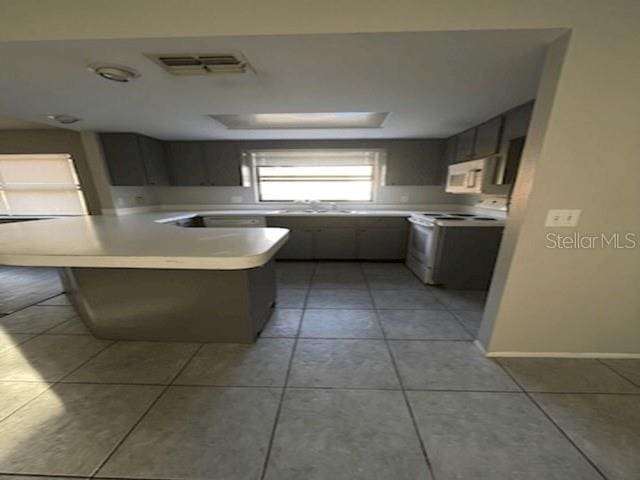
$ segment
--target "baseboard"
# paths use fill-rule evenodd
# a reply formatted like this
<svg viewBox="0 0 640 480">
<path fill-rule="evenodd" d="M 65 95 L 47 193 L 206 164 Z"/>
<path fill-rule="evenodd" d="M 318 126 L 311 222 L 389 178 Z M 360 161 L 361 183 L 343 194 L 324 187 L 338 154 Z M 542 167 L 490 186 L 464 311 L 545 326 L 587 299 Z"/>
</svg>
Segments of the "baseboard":
<svg viewBox="0 0 640 480">
<path fill-rule="evenodd" d="M 480 341 L 476 339 L 473 343 L 485 356 L 489 356 L 486 351 L 484 347 Z"/>
<path fill-rule="evenodd" d="M 602 359 L 606 358 L 611 359 L 640 359 L 640 353 L 621 353 L 599 352 L 526 352 L 508 352 L 484 352 L 486 356 L 491 358 L 506 357 L 510 357 L 551 358 L 598 358 Z M 479 342 L 475 341 L 477 346 Z"/>
</svg>

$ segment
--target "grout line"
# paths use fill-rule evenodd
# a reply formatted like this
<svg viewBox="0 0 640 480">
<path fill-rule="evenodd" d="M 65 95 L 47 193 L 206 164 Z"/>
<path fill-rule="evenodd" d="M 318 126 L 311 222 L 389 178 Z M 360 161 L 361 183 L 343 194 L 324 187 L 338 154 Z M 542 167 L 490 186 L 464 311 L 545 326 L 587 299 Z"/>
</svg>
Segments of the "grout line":
<svg viewBox="0 0 640 480">
<path fill-rule="evenodd" d="M 111 342 L 81 363 L 80 365 L 60 378 L 56 381 L 49 381 L 45 380 L 39 381 L 12 381 L 16 383 L 47 383 L 48 387 L 32 398 L 12 411 L 7 415 L 0 419 L 0 423 L 3 422 L 47 392 L 48 392 L 58 385 L 67 377 L 85 365 L 91 360 L 107 349 L 115 342 Z M 37 335 L 27 340 L 31 340 L 41 335 Z"/>
<path fill-rule="evenodd" d="M 531 393 L 524 388 L 514 375 L 498 360 L 497 363 L 502 369 L 522 390 L 522 391 L 526 396 L 538 409 L 556 428 L 561 434 L 579 453 L 594 469 L 604 480 L 608 479 L 601 470 L 573 440 L 570 436 L 535 399 Z M 541 392 L 533 392 L 537 394 Z"/>
<path fill-rule="evenodd" d="M 163 385 L 163 388 L 138 419 L 109 452 L 106 456 L 104 460 L 97 465 L 89 476 L 90 479 L 97 475 L 100 470 L 112 457 L 119 448 L 159 401 L 165 394 L 172 385 L 172 384 L 186 368 L 191 361 L 201 350 L 204 344 L 199 344 L 199 345 L 184 364 L 166 385 Z"/>
<path fill-rule="evenodd" d="M 473 343 L 475 339 L 462 339 L 458 338 L 454 339 L 433 338 L 429 339 L 423 338 L 387 338 L 387 340 L 395 342 L 405 342 L 403 341 L 412 342 L 460 342 Z M 303 336 L 298 336 L 297 338 L 307 340 L 352 340 L 375 341 L 385 341 L 385 338 L 381 337 L 325 337 Z M 270 336 L 262 337 L 259 338 L 285 339 L 290 338 L 288 339 L 296 338 L 291 336 Z"/>
<path fill-rule="evenodd" d="M 510 394 L 521 394 L 525 392 L 517 390 L 493 390 L 471 389 L 430 388 L 370 387 L 296 386 L 287 386 L 287 390 L 343 390 L 348 391 L 352 390 L 361 391 L 398 391 L 403 390 L 411 392 L 437 392 L 460 393 L 487 393 Z M 251 385 L 229 384 L 218 384 L 172 383 L 170 387 L 210 388 L 221 389 L 231 388 L 262 389 L 280 389 L 284 387 L 278 385 Z M 591 391 L 536 391 L 531 393 L 535 394 L 556 395 L 597 395 L 620 396 L 640 396 L 640 392 L 613 392 Z M 167 387 L 166 383 L 113 382 L 69 381 L 61 382 L 65 385 L 97 385 L 118 386 Z M 49 383 L 45 381 L 15 380 L 0 380 L 0 385 L 8 383 L 23 383 L 27 384 L 32 383 L 36 384 Z"/>
<path fill-rule="evenodd" d="M 631 384 L 636 387 L 640 387 L 640 384 L 638 384 L 623 374 L 613 367 L 607 364 L 603 359 L 597 358 L 595 359 L 616 374 Z"/>
<path fill-rule="evenodd" d="M 0 316 L 8 316 L 34 306 L 44 306 L 42 305 L 38 305 L 41 303 L 52 299 L 56 297 L 66 293 L 64 290 L 62 292 L 49 297 L 47 297 L 34 303 L 29 304 L 11 312 L 7 313 L 0 314 Z M 65 305 L 48 305 L 51 306 L 67 306 Z"/>
<path fill-rule="evenodd" d="M 260 480 L 264 480 L 266 474 L 274 440 L 279 422 L 284 400 L 295 355 L 305 313 L 311 290 L 310 284 L 306 291 L 302 308 L 302 312 L 294 340 L 290 356 L 280 397 L 267 447 L 260 475 Z M 311 278 L 312 281 L 317 269 L 318 263 L 314 262 L 312 267 Z"/>
<path fill-rule="evenodd" d="M 460 310 L 448 310 L 455 319 L 457 323 L 461 326 L 463 330 L 469 334 L 472 338 L 472 341 L 476 340 L 478 331 L 474 332 L 463 323 L 456 313 L 457 312 L 462 311 Z"/>
<path fill-rule="evenodd" d="M 59 474 L 52 476 L 49 474 L 38 474 L 34 473 L 28 474 L 14 473 L 10 473 L 0 472 L 0 480 L 5 476 L 10 477 L 17 477 L 26 479 L 31 478 L 44 478 L 48 480 L 51 479 L 61 478 L 82 479 L 87 479 L 86 475 Z"/>
<path fill-rule="evenodd" d="M 412 409 L 396 362 L 394 357 L 381 320 L 378 310 L 375 310 L 375 315 L 382 333 L 388 353 L 400 387 L 405 404 L 407 409 L 424 459 L 431 478 L 434 480 L 436 479 L 432 465 L 425 445 L 421 435 Z M 373 295 L 368 282 L 361 262 L 359 265 L 362 273 L 365 277 L 365 281 L 368 287 L 367 291 L 373 305 L 375 306 Z"/>
</svg>

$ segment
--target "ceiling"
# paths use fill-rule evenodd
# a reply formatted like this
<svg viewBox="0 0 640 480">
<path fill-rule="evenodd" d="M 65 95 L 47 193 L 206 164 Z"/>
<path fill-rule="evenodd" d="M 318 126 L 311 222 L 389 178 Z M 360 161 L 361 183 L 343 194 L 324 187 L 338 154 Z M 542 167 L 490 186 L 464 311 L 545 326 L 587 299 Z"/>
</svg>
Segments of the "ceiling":
<svg viewBox="0 0 640 480">
<path fill-rule="evenodd" d="M 84 119 L 68 128 L 76 130 L 133 131 L 164 139 L 411 138 L 446 137 L 535 97 L 546 45 L 562 32 L 555 29 L 528 30 L 304 35 L 154 39 L 61 41 L 0 43 L 2 66 L 0 73 L 0 115 L 23 122 L 50 123 L 47 114 L 68 114 Z M 209 116 L 258 113 L 390 112 L 381 129 L 291 130 L 229 130 Z M 255 73 L 199 76 L 173 76 L 143 55 L 153 53 L 214 53 L 227 51 L 241 51 L 254 69 Z M 141 77 L 128 84 L 111 82 L 97 76 L 85 67 L 92 62 L 108 62 L 130 66 L 140 71 Z"/>
</svg>

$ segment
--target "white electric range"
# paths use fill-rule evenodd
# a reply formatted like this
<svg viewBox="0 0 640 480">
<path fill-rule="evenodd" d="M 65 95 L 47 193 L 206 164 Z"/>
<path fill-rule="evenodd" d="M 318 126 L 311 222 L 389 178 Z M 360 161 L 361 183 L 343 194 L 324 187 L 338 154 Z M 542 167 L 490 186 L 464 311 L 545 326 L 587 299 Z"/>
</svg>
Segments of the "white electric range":
<svg viewBox="0 0 640 480">
<path fill-rule="evenodd" d="M 425 212 L 413 214 L 408 220 L 411 224 L 406 264 L 424 283 L 444 286 L 455 289 L 485 289 L 489 286 L 501 239 L 506 217 L 506 199 L 486 199 L 476 205 L 473 212 Z"/>
</svg>

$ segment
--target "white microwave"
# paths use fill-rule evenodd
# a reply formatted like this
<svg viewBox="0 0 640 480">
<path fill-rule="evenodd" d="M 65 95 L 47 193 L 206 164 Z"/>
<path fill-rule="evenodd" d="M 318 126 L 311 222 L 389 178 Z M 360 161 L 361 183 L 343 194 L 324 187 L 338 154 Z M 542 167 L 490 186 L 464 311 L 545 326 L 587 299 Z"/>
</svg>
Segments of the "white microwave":
<svg viewBox="0 0 640 480">
<path fill-rule="evenodd" d="M 449 165 L 446 186 L 446 192 L 453 193 L 484 193 L 483 187 L 491 183 L 492 178 L 498 156 L 494 156 L 486 157 Z"/>
</svg>

